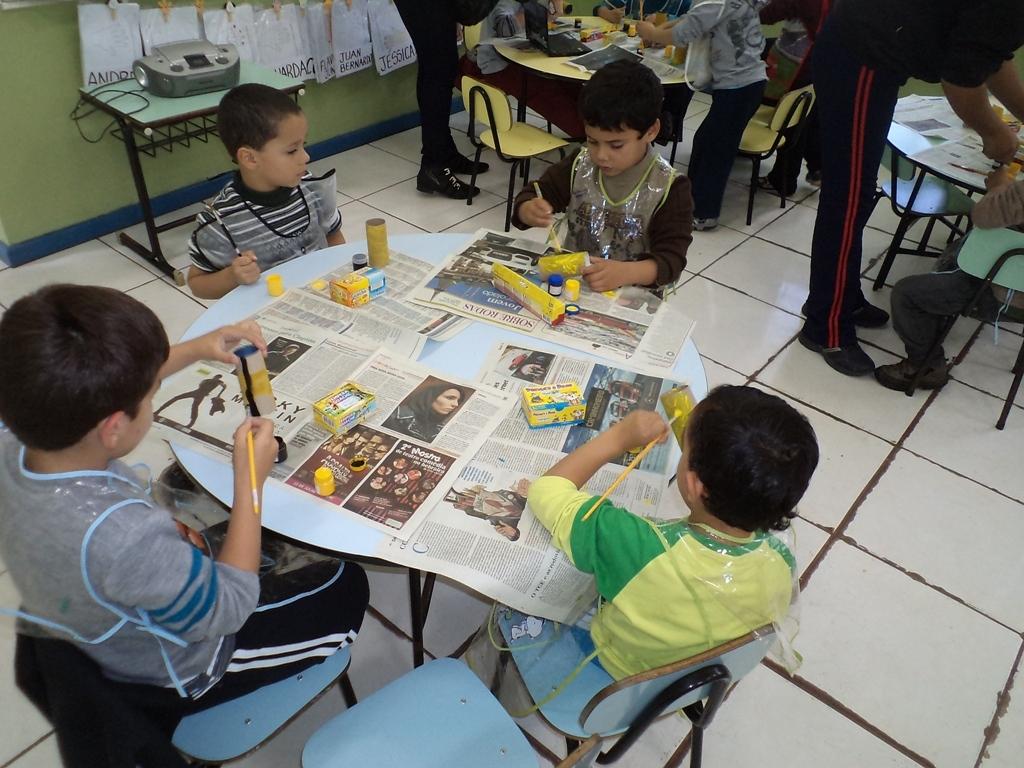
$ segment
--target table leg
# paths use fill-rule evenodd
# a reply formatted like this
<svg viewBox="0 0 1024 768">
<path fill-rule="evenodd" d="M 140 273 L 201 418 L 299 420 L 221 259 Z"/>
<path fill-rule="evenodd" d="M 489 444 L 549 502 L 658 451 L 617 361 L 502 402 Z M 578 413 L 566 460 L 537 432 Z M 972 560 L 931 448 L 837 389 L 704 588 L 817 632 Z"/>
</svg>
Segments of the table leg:
<svg viewBox="0 0 1024 768">
<path fill-rule="evenodd" d="M 425 616 L 425 612 L 422 607 L 422 590 L 420 578 L 420 570 L 408 568 L 409 583 L 414 667 L 420 667 L 424 662 L 423 627 Z"/>
<path fill-rule="evenodd" d="M 131 126 L 121 119 L 118 120 L 137 193 L 150 246 L 147 248 L 124 232 L 118 234 L 119 241 L 168 275 L 173 275 L 174 270 L 164 258 L 158 238 L 159 229 L 155 223 L 150 200 L 144 178 L 138 151 Z"/>
</svg>

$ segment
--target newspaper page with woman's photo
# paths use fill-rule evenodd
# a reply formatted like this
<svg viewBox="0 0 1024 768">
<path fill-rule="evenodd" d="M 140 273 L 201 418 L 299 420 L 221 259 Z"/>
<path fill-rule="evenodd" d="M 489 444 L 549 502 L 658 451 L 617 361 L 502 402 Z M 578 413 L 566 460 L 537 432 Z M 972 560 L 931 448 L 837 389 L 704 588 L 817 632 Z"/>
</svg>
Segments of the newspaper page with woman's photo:
<svg viewBox="0 0 1024 768">
<path fill-rule="evenodd" d="M 267 342 L 266 368 L 275 398 L 275 413 L 263 415 L 275 421 L 275 433 L 287 444 L 287 458 L 272 468 L 271 478 L 308 493 L 345 514 L 355 515 L 371 527 L 407 540 L 432 507 L 443 499 L 447 489 L 503 418 L 510 404 L 502 394 L 461 380 L 435 375 L 430 369 L 389 352 L 368 348 L 323 328 L 290 324 L 268 314 L 258 318 Z M 154 427 L 165 439 L 230 461 L 234 431 L 247 414 L 235 371 L 225 364 L 202 362 L 163 381 L 155 399 Z M 374 394 L 374 409 L 362 423 L 342 434 L 333 434 L 314 421 L 314 405 L 348 380 Z M 312 475 L 319 467 L 328 467 L 334 477 L 334 492 L 325 496 L 317 495 Z"/>
<path fill-rule="evenodd" d="M 522 612 L 563 622 L 575 619 L 594 599 L 593 578 L 578 571 L 562 553 L 551 546 L 549 533 L 533 516 L 526 504 L 530 483 L 566 455 L 637 408 L 662 412 L 660 397 L 679 383 L 652 372 L 642 372 L 558 354 L 530 344 L 499 343 L 491 350 L 479 377 L 478 391 L 501 392 L 514 401 L 514 405 L 454 482 L 446 484 L 444 496 L 409 542 L 394 541 L 380 554 L 392 561 L 444 574 Z M 657 517 L 680 512 L 678 493 L 670 486 L 680 450 L 672 440 L 653 448 L 610 498 L 638 514 Z M 582 388 L 587 407 L 583 424 L 530 429 L 519 407 L 519 394 L 523 386 L 575 382 Z M 596 495 L 607 489 L 635 454 L 625 453 L 596 474 L 587 488 Z"/>
</svg>

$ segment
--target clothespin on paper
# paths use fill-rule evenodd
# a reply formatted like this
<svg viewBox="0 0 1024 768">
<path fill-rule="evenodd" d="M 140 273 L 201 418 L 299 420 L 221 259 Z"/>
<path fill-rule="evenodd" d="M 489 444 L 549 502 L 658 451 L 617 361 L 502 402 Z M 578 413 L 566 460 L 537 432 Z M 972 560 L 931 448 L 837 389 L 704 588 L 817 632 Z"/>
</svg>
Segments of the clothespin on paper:
<svg viewBox="0 0 1024 768">
<path fill-rule="evenodd" d="M 228 1 L 225 5 L 225 9 L 228 21 L 233 23 L 233 14 L 236 7 L 232 1 L 228 0 Z"/>
<path fill-rule="evenodd" d="M 117 16 L 117 9 L 119 4 L 118 0 L 108 0 L 107 5 L 110 11 L 112 20 L 116 20 Z"/>
<path fill-rule="evenodd" d="M 272 7 L 274 12 L 277 19 L 280 20 L 281 16 L 281 4 L 280 0 L 274 0 Z"/>
<path fill-rule="evenodd" d="M 168 0 L 159 0 L 158 6 L 163 16 L 165 23 L 169 22 L 170 11 L 172 7 L 172 3 Z"/>
<path fill-rule="evenodd" d="M 307 4 L 308 0 L 297 0 L 297 4 L 299 8 L 299 12 L 301 16 L 305 17 L 306 12 L 307 8 Z"/>
<path fill-rule="evenodd" d="M 349 9 L 351 9 L 352 5 L 352 0 L 346 0 L 346 3 Z"/>
<path fill-rule="evenodd" d="M 204 11 L 205 0 L 194 0 L 194 4 L 196 8 L 199 15 L 202 15 Z"/>
<path fill-rule="evenodd" d="M 326 16 L 330 17 L 333 3 L 333 0 L 324 0 L 323 5 L 324 11 Z"/>
</svg>

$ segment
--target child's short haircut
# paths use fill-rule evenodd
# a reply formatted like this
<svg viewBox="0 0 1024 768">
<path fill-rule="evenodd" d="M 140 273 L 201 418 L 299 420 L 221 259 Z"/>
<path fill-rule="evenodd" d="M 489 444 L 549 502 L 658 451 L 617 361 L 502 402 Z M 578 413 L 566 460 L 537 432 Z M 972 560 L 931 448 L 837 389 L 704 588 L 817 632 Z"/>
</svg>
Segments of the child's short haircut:
<svg viewBox="0 0 1024 768">
<path fill-rule="evenodd" d="M 290 96 L 274 88 L 262 84 L 250 83 L 237 86 L 229 91 L 221 100 L 218 111 L 218 133 L 232 160 L 236 160 L 238 150 L 244 146 L 259 150 L 269 141 L 277 136 L 279 123 L 287 116 L 302 113 L 301 108 Z"/>
<path fill-rule="evenodd" d="M 728 524 L 749 531 L 787 529 L 791 518 L 796 516 L 795 507 L 807 488 L 819 457 L 815 434 L 807 419 L 781 398 L 748 386 L 718 386 L 692 412 L 686 432 L 690 471 L 694 471 L 707 490 L 703 502 L 711 514 Z"/>
<path fill-rule="evenodd" d="M 662 112 L 663 90 L 659 80 L 652 70 L 639 62 L 625 61 L 615 61 L 604 66 L 595 73 L 581 90 L 579 108 L 584 123 L 602 130 L 614 131 L 630 128 L 644 133 L 654 124 Z"/>
<path fill-rule="evenodd" d="M 16 301 L 0 320 L 0 419 L 24 445 L 32 449 L 55 451 L 75 445 L 102 420 L 121 410 L 134 418 L 168 356 L 169 346 L 164 328 L 154 313 L 140 302 L 119 291 L 105 287 L 59 284 L 47 286 Z"/>
</svg>

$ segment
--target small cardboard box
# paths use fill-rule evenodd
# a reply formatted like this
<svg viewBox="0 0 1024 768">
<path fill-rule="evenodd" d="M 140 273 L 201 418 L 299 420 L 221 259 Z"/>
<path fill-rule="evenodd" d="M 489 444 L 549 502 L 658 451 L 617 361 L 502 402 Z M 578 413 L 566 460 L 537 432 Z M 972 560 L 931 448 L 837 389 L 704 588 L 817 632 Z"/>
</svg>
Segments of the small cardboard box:
<svg viewBox="0 0 1024 768">
<path fill-rule="evenodd" d="M 530 427 L 535 428 L 558 425 L 569 425 L 583 423 L 586 413 L 586 406 L 580 386 L 575 383 L 558 383 L 554 384 L 524 387 L 521 392 L 521 405 Z"/>
<path fill-rule="evenodd" d="M 366 267 L 357 272 L 367 278 L 369 285 L 369 296 L 371 300 L 376 298 L 384 293 L 387 285 L 385 273 L 381 270 L 373 267 Z"/>
<path fill-rule="evenodd" d="M 353 382 L 347 382 L 314 403 L 314 421 L 322 427 L 335 434 L 343 434 L 363 420 L 376 406 L 375 396 Z"/>
<path fill-rule="evenodd" d="M 350 307 L 362 306 L 370 301 L 370 284 L 368 279 L 363 275 L 356 272 L 352 272 L 339 280 L 332 280 L 330 284 L 330 291 L 332 300 Z"/>
</svg>

